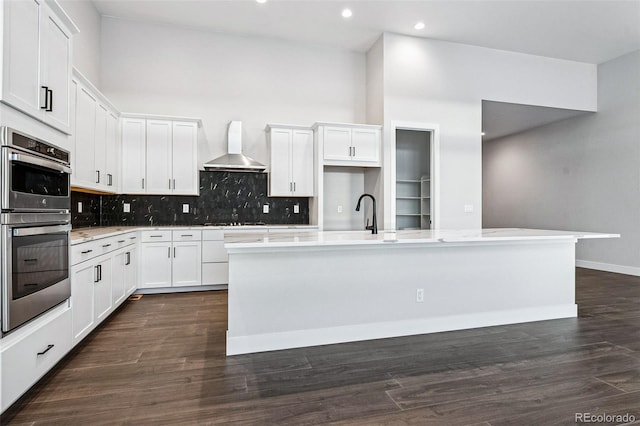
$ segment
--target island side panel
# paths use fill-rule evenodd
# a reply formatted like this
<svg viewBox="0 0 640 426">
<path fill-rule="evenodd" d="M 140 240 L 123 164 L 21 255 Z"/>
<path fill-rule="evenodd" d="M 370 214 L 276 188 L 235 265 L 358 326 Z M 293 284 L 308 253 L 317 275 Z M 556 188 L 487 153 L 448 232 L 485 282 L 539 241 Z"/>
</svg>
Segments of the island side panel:
<svg viewBox="0 0 640 426">
<path fill-rule="evenodd" d="M 267 249 L 256 252 L 232 252 L 229 256 L 229 296 L 227 354 L 235 354 L 478 327 L 576 316 L 575 293 L 575 240 L 546 241 L 479 244 L 437 244 L 415 245 L 391 243 L 371 246 L 300 247 Z M 416 289 L 424 289 L 424 302 L 416 302 Z"/>
</svg>

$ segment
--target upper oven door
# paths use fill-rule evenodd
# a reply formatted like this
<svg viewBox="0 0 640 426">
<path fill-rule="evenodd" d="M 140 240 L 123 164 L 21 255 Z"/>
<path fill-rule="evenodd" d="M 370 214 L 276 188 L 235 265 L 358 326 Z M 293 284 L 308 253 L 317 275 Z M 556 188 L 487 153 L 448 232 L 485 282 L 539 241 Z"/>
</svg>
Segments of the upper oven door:
<svg viewBox="0 0 640 426">
<path fill-rule="evenodd" d="M 33 211 L 70 210 L 70 177 L 71 169 L 54 161 L 49 160 L 8 147 L 2 147 L 2 169 L 3 173 L 2 196 L 2 210 L 19 211 Z"/>
</svg>

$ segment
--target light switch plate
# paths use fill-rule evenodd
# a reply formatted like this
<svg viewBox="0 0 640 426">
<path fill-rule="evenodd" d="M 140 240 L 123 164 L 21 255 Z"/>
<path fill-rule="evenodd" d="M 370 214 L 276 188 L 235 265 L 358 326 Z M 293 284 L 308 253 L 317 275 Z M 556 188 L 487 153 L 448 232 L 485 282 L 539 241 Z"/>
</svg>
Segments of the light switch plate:
<svg viewBox="0 0 640 426">
<path fill-rule="evenodd" d="M 182 213 L 189 213 L 190 209 L 190 208 L 189 204 L 182 204 Z"/>
<path fill-rule="evenodd" d="M 83 207 L 82 202 L 78 202 L 77 205 L 77 211 L 78 213 L 82 213 L 83 209 Z"/>
<path fill-rule="evenodd" d="M 268 214 L 269 212 L 269 206 L 268 204 L 264 204 L 263 207 L 263 212 L 264 214 Z"/>
<path fill-rule="evenodd" d="M 337 213 L 342 213 L 343 211 L 343 207 L 342 205 L 338 205 L 337 208 Z"/>
<path fill-rule="evenodd" d="M 299 204 L 294 204 L 293 209 L 294 214 L 299 214 L 300 212 L 300 208 Z"/>
<path fill-rule="evenodd" d="M 130 204 L 128 203 L 124 203 L 123 206 L 123 212 L 126 213 L 130 213 Z"/>
<path fill-rule="evenodd" d="M 472 213 L 474 210 L 474 206 L 470 204 L 466 204 L 468 205 L 464 205 L 464 212 L 467 213 Z"/>
</svg>

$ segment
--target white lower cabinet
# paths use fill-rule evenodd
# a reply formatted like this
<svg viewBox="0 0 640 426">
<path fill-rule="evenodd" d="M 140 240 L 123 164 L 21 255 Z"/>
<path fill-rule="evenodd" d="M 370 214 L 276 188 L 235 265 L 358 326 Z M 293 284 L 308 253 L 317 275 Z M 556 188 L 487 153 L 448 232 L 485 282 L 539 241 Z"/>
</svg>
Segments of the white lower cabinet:
<svg viewBox="0 0 640 426">
<path fill-rule="evenodd" d="M 0 367 L 1 377 L 0 405 L 1 411 L 5 410 L 55 365 L 72 347 L 71 324 L 72 316 L 71 310 L 66 303 L 29 324 L 2 339 L 2 346 Z"/>
<path fill-rule="evenodd" d="M 202 285 L 201 275 L 202 249 L 201 236 L 203 231 L 195 230 L 165 230 L 161 231 L 142 231 L 140 251 L 140 288 L 154 288 L 189 287 Z"/>
<path fill-rule="evenodd" d="M 74 345 L 78 343 L 117 308 L 136 287 L 136 244 L 137 238 L 134 233 L 103 239 L 72 246 L 71 284 L 72 288 L 71 306 L 72 310 L 72 336 Z"/>
<path fill-rule="evenodd" d="M 226 249 L 224 247 L 224 230 L 203 230 L 202 255 L 202 285 L 217 285 L 228 284 L 228 257 Z"/>
</svg>

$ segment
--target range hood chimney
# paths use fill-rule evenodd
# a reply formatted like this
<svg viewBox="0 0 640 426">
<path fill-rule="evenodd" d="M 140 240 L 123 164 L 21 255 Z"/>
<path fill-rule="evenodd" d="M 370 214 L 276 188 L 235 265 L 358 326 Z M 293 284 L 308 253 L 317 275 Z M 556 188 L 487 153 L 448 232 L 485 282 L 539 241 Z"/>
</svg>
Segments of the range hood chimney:
<svg viewBox="0 0 640 426">
<path fill-rule="evenodd" d="M 266 166 L 252 158 L 242 153 L 242 121 L 230 121 L 228 128 L 228 153 L 205 163 L 204 168 L 208 170 L 222 171 L 251 172 L 260 172 L 265 170 Z"/>
</svg>

